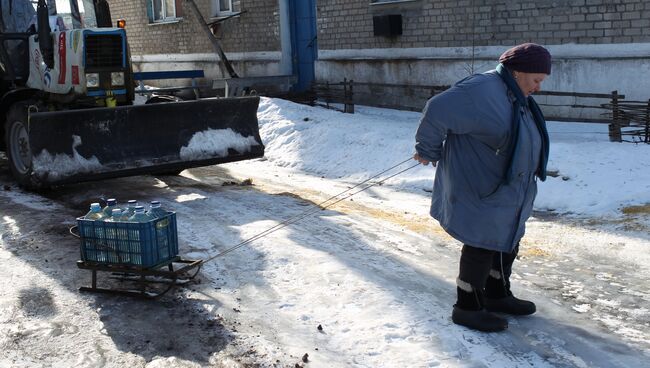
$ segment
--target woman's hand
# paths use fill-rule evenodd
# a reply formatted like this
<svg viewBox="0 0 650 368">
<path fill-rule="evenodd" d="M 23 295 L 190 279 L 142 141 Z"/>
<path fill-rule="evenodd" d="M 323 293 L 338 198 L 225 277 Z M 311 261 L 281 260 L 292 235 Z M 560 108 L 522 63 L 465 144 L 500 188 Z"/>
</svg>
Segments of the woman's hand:
<svg viewBox="0 0 650 368">
<path fill-rule="evenodd" d="M 429 161 L 421 157 L 420 157 L 418 153 L 415 153 L 413 157 L 413 159 L 419 162 L 423 165 L 426 166 L 431 162 L 432 166 L 436 167 L 436 162 L 434 161 Z"/>
</svg>

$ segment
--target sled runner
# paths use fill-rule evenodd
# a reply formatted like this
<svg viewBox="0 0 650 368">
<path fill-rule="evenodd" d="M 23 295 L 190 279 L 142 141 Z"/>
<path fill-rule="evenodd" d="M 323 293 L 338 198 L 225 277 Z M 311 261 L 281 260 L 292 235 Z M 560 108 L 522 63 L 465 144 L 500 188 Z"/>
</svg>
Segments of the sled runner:
<svg viewBox="0 0 650 368">
<path fill-rule="evenodd" d="M 181 286 L 191 282 L 199 272 L 203 262 L 202 260 L 188 260 L 176 257 L 165 262 L 152 267 L 146 268 L 129 265 L 116 264 L 105 264 L 81 261 L 77 261 L 77 268 L 91 270 L 91 287 L 79 287 L 80 291 L 132 296 L 152 299 L 160 297 L 176 286 Z M 119 284 L 129 284 L 122 287 L 113 287 L 103 288 L 97 286 L 97 273 L 107 273 L 110 279 L 118 280 Z"/>
</svg>

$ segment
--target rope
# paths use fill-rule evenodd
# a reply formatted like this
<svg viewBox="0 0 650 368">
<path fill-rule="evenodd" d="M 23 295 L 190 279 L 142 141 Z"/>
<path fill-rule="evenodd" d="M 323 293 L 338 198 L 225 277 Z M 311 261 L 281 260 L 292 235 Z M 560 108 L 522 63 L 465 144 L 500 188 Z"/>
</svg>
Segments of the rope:
<svg viewBox="0 0 650 368">
<path fill-rule="evenodd" d="M 74 229 L 79 227 L 76 225 L 73 226 L 69 228 L 69 233 L 75 237 L 80 238 L 80 235 L 79 234 L 74 232 Z"/>
<path fill-rule="evenodd" d="M 382 183 L 421 164 L 417 163 L 407 168 L 385 178 L 377 182 L 370 184 L 331 203 L 324 205 L 326 203 L 340 196 L 349 192 L 354 189 L 363 185 L 371 180 L 380 176 L 413 159 L 410 156 L 409 158 L 351 187 L 317 204 L 316 207 L 303 212 L 277 224 L 217 254 L 205 260 L 203 263 L 206 263 L 214 259 L 227 254 L 241 247 L 298 221 L 320 210 L 324 210 L 331 206 L 351 197 L 374 186 Z"/>
</svg>

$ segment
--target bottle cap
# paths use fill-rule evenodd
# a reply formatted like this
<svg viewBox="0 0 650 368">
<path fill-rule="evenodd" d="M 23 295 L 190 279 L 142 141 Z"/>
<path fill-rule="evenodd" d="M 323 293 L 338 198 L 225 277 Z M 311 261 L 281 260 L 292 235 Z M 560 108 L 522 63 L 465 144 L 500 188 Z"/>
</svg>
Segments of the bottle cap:
<svg viewBox="0 0 650 368">
<path fill-rule="evenodd" d="M 92 210 L 101 209 L 101 208 L 100 204 L 95 202 L 96 203 L 91 203 L 90 208 Z"/>
<path fill-rule="evenodd" d="M 158 201 L 152 201 L 150 202 L 151 206 L 152 207 L 160 207 L 160 202 Z"/>
<path fill-rule="evenodd" d="M 122 212 L 120 209 L 112 209 L 112 216 L 120 216 Z"/>
<path fill-rule="evenodd" d="M 107 199 L 107 201 L 106 201 L 108 206 L 111 206 L 116 205 L 117 202 L 116 199 L 110 198 L 112 199 Z"/>
</svg>

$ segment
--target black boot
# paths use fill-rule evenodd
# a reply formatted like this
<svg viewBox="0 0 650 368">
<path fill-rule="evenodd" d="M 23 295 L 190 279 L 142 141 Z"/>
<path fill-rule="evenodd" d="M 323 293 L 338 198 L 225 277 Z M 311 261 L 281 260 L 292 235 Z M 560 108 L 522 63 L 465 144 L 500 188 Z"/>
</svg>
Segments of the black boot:
<svg viewBox="0 0 650 368">
<path fill-rule="evenodd" d="M 530 315 L 536 312 L 536 307 L 534 303 L 530 301 L 519 299 L 513 296 L 510 290 L 510 285 L 509 281 L 504 282 L 502 278 L 494 278 L 492 272 L 486 282 L 484 301 L 484 306 L 488 311 L 493 312 L 505 313 L 512 315 Z"/>
<path fill-rule="evenodd" d="M 456 324 L 465 326 L 472 329 L 487 332 L 496 332 L 505 330 L 508 326 L 508 321 L 489 312 L 483 308 L 483 298 L 482 291 L 476 288 L 470 287 L 473 291 L 469 292 L 457 287 L 457 302 L 454 306 L 452 314 L 452 321 Z"/>
</svg>

